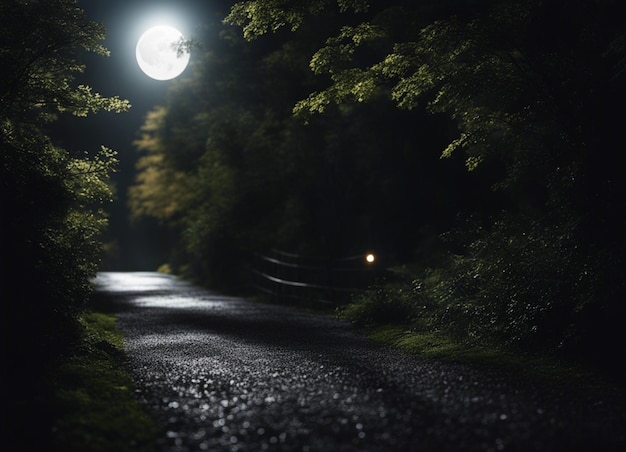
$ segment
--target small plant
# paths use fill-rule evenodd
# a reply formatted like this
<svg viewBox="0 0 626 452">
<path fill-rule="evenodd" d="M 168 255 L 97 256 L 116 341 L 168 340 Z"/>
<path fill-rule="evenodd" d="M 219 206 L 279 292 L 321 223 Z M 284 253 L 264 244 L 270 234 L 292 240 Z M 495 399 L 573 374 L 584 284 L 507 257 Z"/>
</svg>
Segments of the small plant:
<svg viewBox="0 0 626 452">
<path fill-rule="evenodd" d="M 349 320 L 358 326 L 367 327 L 389 324 L 410 324 L 416 322 L 420 316 L 422 310 L 419 303 L 421 286 L 417 284 L 407 286 L 395 284 L 394 285 L 374 287 L 363 293 L 354 296 L 352 303 L 340 309 L 339 314 L 340 318 Z"/>
<path fill-rule="evenodd" d="M 54 447 L 62 450 L 121 451 L 136 452 L 153 450 L 157 429 L 153 422 L 136 399 L 133 389 L 134 384 L 127 370 L 122 337 L 115 326 L 115 318 L 109 315 L 98 313 L 87 313 L 81 317 L 82 336 L 72 356 L 68 356 L 52 371 L 49 379 L 51 383 L 50 404 L 55 407 L 55 418 L 50 440 Z"/>
</svg>

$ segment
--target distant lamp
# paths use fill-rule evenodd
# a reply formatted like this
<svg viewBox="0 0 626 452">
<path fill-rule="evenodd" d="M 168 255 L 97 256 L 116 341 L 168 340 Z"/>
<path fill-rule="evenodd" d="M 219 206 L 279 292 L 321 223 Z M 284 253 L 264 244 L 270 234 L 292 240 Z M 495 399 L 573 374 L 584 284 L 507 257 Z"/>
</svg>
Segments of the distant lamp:
<svg viewBox="0 0 626 452">
<path fill-rule="evenodd" d="M 371 253 L 368 253 L 365 258 L 366 262 L 369 264 L 371 264 L 375 262 L 375 255 Z"/>
</svg>

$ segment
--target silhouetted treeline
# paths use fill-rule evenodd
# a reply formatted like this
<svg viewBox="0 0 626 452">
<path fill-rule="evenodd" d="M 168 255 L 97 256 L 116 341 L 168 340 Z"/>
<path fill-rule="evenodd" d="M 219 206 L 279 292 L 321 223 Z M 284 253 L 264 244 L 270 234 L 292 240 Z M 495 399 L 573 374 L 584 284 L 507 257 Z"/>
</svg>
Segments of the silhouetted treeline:
<svg viewBox="0 0 626 452">
<path fill-rule="evenodd" d="M 559 350 L 600 360 L 604 352 L 621 361 L 624 355 L 625 187 L 619 164 L 623 143 L 620 109 L 625 98 L 626 27 L 623 3 L 609 0 L 546 1 L 404 2 L 322 1 L 288 5 L 259 1 L 235 4 L 226 22 L 237 26 L 213 24 L 216 40 L 194 50 L 192 72 L 174 85 L 165 104 L 149 114 L 137 144 L 142 154 L 137 181 L 130 194 L 133 214 L 157 217 L 179 231 L 181 241 L 170 262 L 174 269 L 220 288 L 241 288 L 245 283 L 246 251 L 279 248 L 293 252 L 337 257 L 374 248 L 401 273 L 412 309 L 408 318 L 465 338 L 497 341 L 533 349 Z"/>
<path fill-rule="evenodd" d="M 311 55 L 324 44 L 325 36 L 337 30 L 340 17 L 322 17 L 292 35 L 270 36 L 254 42 L 245 41 L 237 28 L 214 25 L 214 33 L 221 37 L 194 50 L 189 74 L 173 85 L 166 104 L 155 108 L 147 117 L 136 144 L 142 153 L 137 182 L 130 192 L 132 215 L 157 217 L 180 231 L 180 246 L 170 264 L 223 290 L 241 287 L 246 251 L 260 251 L 276 247 L 309 255 L 343 257 L 374 249 L 392 261 L 410 260 L 422 241 L 446 230 L 461 208 L 475 194 L 489 191 L 486 183 L 472 184 L 460 158 L 440 161 L 440 151 L 457 130 L 449 119 L 419 110 L 400 111 L 384 90 L 370 103 L 330 106 L 324 114 L 305 119 L 293 115 L 294 104 L 325 84 L 309 68 Z"/>
<path fill-rule="evenodd" d="M 104 39 L 103 27 L 89 21 L 73 0 L 30 1 L 3 0 L 0 4 L 0 140 L 1 225 L 0 244 L 3 310 L 2 321 L 3 345 L 3 366 L 8 378 L 2 382 L 6 388 L 41 374 L 45 360 L 54 358 L 64 351 L 79 329 L 78 317 L 84 308 L 90 291 L 89 278 L 96 274 L 100 253 L 99 236 L 106 224 L 106 217 L 102 209 L 103 202 L 112 198 L 107 181 L 115 163 L 114 152 L 103 147 L 100 151 L 75 155 L 54 145 L 47 133 L 47 125 L 63 114 L 82 116 L 101 109 L 124 111 L 128 103 L 116 98 L 103 98 L 84 86 L 74 86 L 74 76 L 82 71 L 79 58 L 82 52 L 88 51 L 103 55 L 108 53 L 99 43 Z"/>
</svg>

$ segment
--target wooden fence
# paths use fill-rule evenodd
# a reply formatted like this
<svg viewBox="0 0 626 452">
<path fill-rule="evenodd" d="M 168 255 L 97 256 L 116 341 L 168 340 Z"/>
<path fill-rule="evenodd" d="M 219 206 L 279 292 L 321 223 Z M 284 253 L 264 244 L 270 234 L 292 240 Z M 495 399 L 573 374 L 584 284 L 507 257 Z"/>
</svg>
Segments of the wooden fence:
<svg viewBox="0 0 626 452">
<path fill-rule="evenodd" d="M 272 250 L 265 254 L 254 253 L 252 259 L 252 284 L 254 289 L 271 297 L 276 300 L 297 302 L 303 304 L 324 304 L 330 306 L 337 306 L 348 302 L 351 295 L 366 290 L 384 275 L 384 271 L 378 268 L 375 258 L 373 254 L 365 254 L 333 259 L 321 257 L 307 256 L 276 250 Z"/>
</svg>

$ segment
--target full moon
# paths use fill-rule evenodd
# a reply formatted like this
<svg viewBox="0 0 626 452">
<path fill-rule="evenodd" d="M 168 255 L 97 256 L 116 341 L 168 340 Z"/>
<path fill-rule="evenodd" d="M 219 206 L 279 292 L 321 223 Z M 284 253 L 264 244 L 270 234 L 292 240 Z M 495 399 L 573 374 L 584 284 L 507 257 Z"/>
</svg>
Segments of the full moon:
<svg viewBox="0 0 626 452">
<path fill-rule="evenodd" d="M 159 80 L 169 80 L 178 76 L 184 71 L 188 64 L 190 56 L 189 52 L 178 53 L 176 47 L 176 43 L 183 39 L 182 33 L 175 28 L 170 26 L 163 25 L 153 27 L 144 32 L 138 41 L 136 48 L 136 58 L 139 66 L 145 74 L 154 79 Z"/>
</svg>

